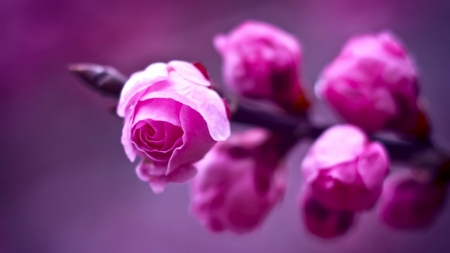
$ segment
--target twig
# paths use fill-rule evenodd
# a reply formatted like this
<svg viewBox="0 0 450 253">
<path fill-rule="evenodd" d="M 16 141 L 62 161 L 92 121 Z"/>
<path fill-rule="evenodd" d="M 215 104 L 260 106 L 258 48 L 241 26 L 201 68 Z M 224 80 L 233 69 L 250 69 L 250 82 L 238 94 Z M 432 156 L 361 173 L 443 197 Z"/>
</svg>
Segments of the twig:
<svg viewBox="0 0 450 253">
<path fill-rule="evenodd" d="M 282 133 L 289 135 L 295 140 L 306 138 L 316 139 L 327 127 L 323 127 L 315 126 L 306 115 L 296 117 L 262 108 L 250 100 L 240 100 L 231 97 L 229 99 L 232 109 L 232 114 L 231 121 L 263 127 L 272 131 Z M 378 136 L 371 136 L 371 139 L 375 140 L 383 144 L 390 156 L 391 160 L 401 162 L 406 162 L 417 166 L 437 168 L 447 161 L 448 157 L 432 142 L 428 140 L 423 142 L 415 141 L 408 141 L 406 142 L 386 139 Z M 113 67 L 94 64 L 74 64 L 69 66 L 69 70 L 91 87 L 102 95 L 118 98 L 127 78 Z M 217 90 L 220 95 L 225 94 L 221 91 Z M 218 89 L 215 85 L 213 89 Z"/>
</svg>

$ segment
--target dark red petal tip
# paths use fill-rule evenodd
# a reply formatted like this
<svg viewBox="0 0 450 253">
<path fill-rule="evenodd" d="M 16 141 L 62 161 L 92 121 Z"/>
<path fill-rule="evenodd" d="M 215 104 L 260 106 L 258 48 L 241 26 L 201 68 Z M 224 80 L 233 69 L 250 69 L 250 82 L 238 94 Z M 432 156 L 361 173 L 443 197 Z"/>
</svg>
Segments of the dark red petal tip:
<svg viewBox="0 0 450 253">
<path fill-rule="evenodd" d="M 192 64 L 202 73 L 205 78 L 205 79 L 210 80 L 209 74 L 208 73 L 206 69 L 201 63 L 197 62 L 193 62 Z"/>
</svg>

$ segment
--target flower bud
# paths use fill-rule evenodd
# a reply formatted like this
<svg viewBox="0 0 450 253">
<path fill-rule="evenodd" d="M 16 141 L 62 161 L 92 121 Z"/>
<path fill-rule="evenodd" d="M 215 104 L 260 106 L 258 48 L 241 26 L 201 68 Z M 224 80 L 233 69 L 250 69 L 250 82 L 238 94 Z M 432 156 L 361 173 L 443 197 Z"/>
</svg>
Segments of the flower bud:
<svg viewBox="0 0 450 253">
<path fill-rule="evenodd" d="M 337 210 L 331 209 L 326 207 L 313 197 L 310 190 L 305 190 L 300 200 L 300 209 L 302 213 L 303 221 L 308 231 L 313 234 L 324 239 L 328 239 L 340 236 L 346 234 L 353 224 L 355 214 L 353 212 L 342 210 Z"/>
<path fill-rule="evenodd" d="M 225 80 L 225 84 L 235 93 L 244 97 L 263 99 L 270 100 L 278 105 L 290 113 L 298 113 L 303 112 L 308 108 L 309 104 L 301 88 L 302 84 L 299 72 L 302 54 L 300 45 L 295 37 L 280 29 L 272 25 L 261 22 L 251 21 L 246 21 L 226 35 L 219 35 L 214 38 L 214 45 L 223 58 L 223 75 Z"/>
<path fill-rule="evenodd" d="M 124 118 L 124 125 L 121 140 L 128 158 L 133 162 L 138 155 L 142 160 L 136 170 L 138 176 L 141 180 L 148 181 L 153 191 L 157 193 L 161 192 L 169 182 L 185 183 L 196 174 L 196 169 L 192 164 L 200 160 L 213 147 L 216 142 L 226 140 L 230 134 L 230 126 L 225 105 L 223 101 L 216 92 L 210 89 L 210 82 L 199 68 L 191 63 L 180 61 L 172 61 L 167 64 L 163 63 L 152 64 L 144 70 L 133 74 L 122 89 L 117 110 L 118 115 Z"/>
<path fill-rule="evenodd" d="M 194 214 L 209 230 L 216 232 L 227 230 L 240 234 L 252 231 L 260 225 L 273 207 L 280 201 L 284 193 L 285 187 L 284 171 L 277 167 L 282 155 L 274 145 L 265 145 L 271 142 L 271 136 L 267 131 L 260 129 L 252 129 L 245 132 L 232 135 L 227 141 L 218 143 L 202 160 L 197 163 L 198 173 L 192 182 L 191 195 L 192 195 L 191 208 Z"/>
<path fill-rule="evenodd" d="M 388 173 L 389 167 L 389 161 L 385 149 L 378 143 L 369 141 L 366 134 L 357 127 L 350 125 L 338 125 L 330 128 L 321 135 L 312 146 L 308 152 L 301 166 L 303 177 L 306 184 L 311 187 L 312 195 L 325 206 L 332 209 L 353 211 L 352 212 L 365 210 L 373 207 L 376 203 L 381 193 L 383 181 Z"/>
<path fill-rule="evenodd" d="M 329 65 L 324 70 L 315 88 L 316 94 L 331 105 L 337 113 L 350 123 L 355 125 L 370 133 L 384 129 L 391 129 L 401 133 L 412 135 L 422 139 L 427 137 L 429 130 L 429 124 L 425 113 L 420 107 L 418 100 L 419 91 L 417 71 L 413 62 L 401 43 L 391 34 L 387 32 L 358 36 L 349 40 L 342 50 L 339 56 Z"/>
<path fill-rule="evenodd" d="M 396 173 L 392 175 L 386 180 L 378 211 L 379 218 L 387 225 L 393 228 L 400 229 L 418 229 L 425 228 L 432 224 L 442 208 L 445 194 L 445 188 L 441 185 L 432 184 L 430 178 L 423 178 L 416 175 L 407 169 Z"/>
</svg>

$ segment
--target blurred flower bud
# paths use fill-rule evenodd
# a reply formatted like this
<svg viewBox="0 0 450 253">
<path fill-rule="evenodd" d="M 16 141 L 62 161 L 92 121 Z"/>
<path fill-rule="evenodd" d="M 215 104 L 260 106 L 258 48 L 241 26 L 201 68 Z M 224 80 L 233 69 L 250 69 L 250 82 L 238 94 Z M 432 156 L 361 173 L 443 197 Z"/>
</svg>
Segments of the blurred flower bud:
<svg viewBox="0 0 450 253">
<path fill-rule="evenodd" d="M 306 184 L 310 186 L 313 196 L 325 206 L 333 209 L 353 211 L 359 211 L 371 208 L 375 205 L 381 193 L 383 181 L 388 173 L 389 167 L 389 161 L 385 149 L 378 143 L 369 141 L 365 133 L 355 126 L 349 125 L 338 125 L 330 128 L 321 135 L 312 146 L 306 156 L 301 166 L 304 180 Z"/>
<path fill-rule="evenodd" d="M 351 227 L 353 223 L 355 214 L 350 211 L 329 209 L 314 198 L 310 190 L 304 190 L 300 199 L 300 207 L 304 224 L 309 232 L 319 237 L 326 239 L 337 237 L 345 234 Z"/>
<path fill-rule="evenodd" d="M 392 175 L 386 180 L 378 211 L 378 214 L 381 220 L 390 227 L 400 229 L 418 229 L 425 228 L 432 224 L 443 205 L 445 192 L 445 188 L 440 185 L 432 184 L 429 178 L 419 177 L 409 170 L 403 170 Z"/>
<path fill-rule="evenodd" d="M 428 121 L 425 114 L 418 104 L 419 87 L 417 73 L 413 62 L 399 41 L 391 34 L 387 32 L 358 36 L 349 40 L 342 50 L 339 56 L 329 65 L 324 70 L 316 86 L 316 94 L 331 105 L 344 119 L 370 133 L 382 129 L 392 129 L 402 133 L 410 134 L 422 139 L 427 137 L 429 130 Z"/>
<path fill-rule="evenodd" d="M 220 142 L 200 161 L 196 165 L 198 169 L 198 175 L 193 179 L 191 191 L 192 195 L 191 208 L 193 212 L 211 231 L 216 232 L 227 230 L 240 234 L 252 231 L 260 225 L 273 207 L 281 200 L 285 190 L 285 179 L 284 170 L 278 167 L 279 161 L 282 155 L 276 145 L 273 145 L 273 140 L 271 134 L 265 130 L 259 129 L 252 129 L 245 132 L 233 135 L 224 142 Z"/>
<path fill-rule="evenodd" d="M 445 156 L 445 161 L 442 162 L 438 167 L 436 177 L 434 183 L 434 184 L 439 185 L 443 186 L 441 187 L 446 187 L 450 181 L 450 158 L 446 157 Z"/>
<path fill-rule="evenodd" d="M 272 25 L 261 22 L 251 21 L 246 21 L 226 35 L 219 35 L 214 38 L 214 45 L 223 58 L 223 73 L 226 85 L 235 93 L 241 96 L 252 98 L 258 98 L 271 100 L 290 113 L 296 113 L 303 112 L 310 106 L 302 90 L 302 84 L 299 72 L 302 54 L 300 45 L 295 37 L 280 29 Z"/>
<path fill-rule="evenodd" d="M 148 181 L 153 191 L 157 193 L 162 191 L 169 182 L 183 183 L 192 178 L 196 173 L 196 169 L 192 164 L 200 160 L 213 147 L 216 142 L 226 140 L 230 134 L 230 125 L 227 116 L 227 111 L 223 101 L 216 92 L 210 89 L 210 82 L 203 71 L 191 63 L 180 61 L 172 61 L 167 64 L 163 63 L 150 64 L 145 70 L 133 74 L 122 89 L 117 110 L 117 114 L 125 119 L 121 140 L 128 158 L 133 162 L 137 156 L 144 158 L 135 171 L 141 180 Z"/>
</svg>

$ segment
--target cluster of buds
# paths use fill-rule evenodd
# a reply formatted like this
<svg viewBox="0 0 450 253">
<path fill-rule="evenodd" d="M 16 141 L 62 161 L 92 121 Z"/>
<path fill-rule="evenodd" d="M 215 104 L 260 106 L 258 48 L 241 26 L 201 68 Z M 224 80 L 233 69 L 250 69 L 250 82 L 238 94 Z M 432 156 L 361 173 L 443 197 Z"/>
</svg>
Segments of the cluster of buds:
<svg viewBox="0 0 450 253">
<path fill-rule="evenodd" d="M 223 59 L 224 90 L 219 90 L 211 81 L 205 67 L 198 63 L 179 61 L 152 64 L 142 71 L 135 73 L 127 80 L 119 72 L 109 67 L 83 64 L 73 65 L 70 69 L 103 94 L 119 97 L 116 113 L 125 120 L 121 140 L 126 154 L 132 162 L 138 157 L 142 160 L 135 170 L 139 179 L 148 182 L 154 193 L 161 193 L 170 182 L 181 183 L 191 181 L 191 211 L 210 231 L 219 232 L 227 230 L 239 234 L 251 232 L 258 228 L 276 205 L 283 199 L 288 174 L 283 162 L 285 156 L 293 145 L 304 138 L 315 139 L 300 167 L 303 181 L 299 195 L 299 213 L 304 225 L 310 233 L 322 238 L 331 238 L 343 235 L 351 228 L 359 214 L 377 207 L 380 220 L 391 227 L 401 229 L 425 228 L 431 224 L 443 206 L 447 183 L 450 179 L 450 159 L 434 146 L 430 137 L 431 126 L 426 113 L 419 99 L 419 80 L 414 62 L 398 39 L 388 32 L 358 36 L 350 39 L 335 60 L 325 68 L 315 87 L 316 94 L 346 123 L 324 128 L 315 126 L 308 116 L 310 105 L 301 72 L 302 49 L 299 41 L 292 35 L 272 25 L 248 20 L 226 35 L 217 35 L 212 42 Z M 230 122 L 250 123 L 256 127 L 241 132 L 230 133 Z M 377 137 L 377 133 L 389 131 L 408 144 Z M 402 161 L 409 169 L 390 174 L 392 163 Z"/>
</svg>

